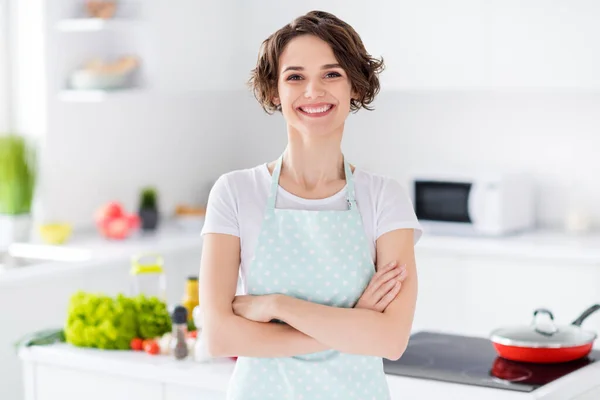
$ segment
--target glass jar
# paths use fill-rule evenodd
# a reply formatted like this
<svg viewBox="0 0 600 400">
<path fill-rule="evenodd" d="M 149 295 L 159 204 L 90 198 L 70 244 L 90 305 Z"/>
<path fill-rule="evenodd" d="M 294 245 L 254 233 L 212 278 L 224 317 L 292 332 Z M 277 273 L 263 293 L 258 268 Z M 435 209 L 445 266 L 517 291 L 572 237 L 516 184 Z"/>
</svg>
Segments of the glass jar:
<svg viewBox="0 0 600 400">
<path fill-rule="evenodd" d="M 162 256 L 155 254 L 144 254 L 132 256 L 132 263 L 130 272 L 131 278 L 131 285 L 132 295 L 135 296 L 142 294 L 148 297 L 156 297 L 166 303 L 166 278 L 163 267 L 164 263 Z"/>
</svg>

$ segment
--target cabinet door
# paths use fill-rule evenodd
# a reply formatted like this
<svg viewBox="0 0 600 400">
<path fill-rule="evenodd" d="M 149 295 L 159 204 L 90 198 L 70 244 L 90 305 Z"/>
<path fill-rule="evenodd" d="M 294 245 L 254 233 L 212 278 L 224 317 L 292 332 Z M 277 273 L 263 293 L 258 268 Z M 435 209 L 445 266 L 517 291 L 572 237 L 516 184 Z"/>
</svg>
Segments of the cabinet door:
<svg viewBox="0 0 600 400">
<path fill-rule="evenodd" d="M 373 26 L 372 37 L 367 38 L 370 52 L 375 55 L 383 55 L 387 67 L 381 78 L 383 89 L 440 88 L 469 88 L 481 86 L 486 81 L 485 7 L 485 2 L 477 0 L 458 0 L 454 1 L 434 0 L 421 0 L 419 1 L 391 1 L 377 6 L 378 12 L 377 20 L 370 22 Z"/>
<path fill-rule="evenodd" d="M 164 400 L 225 400 L 226 394 L 224 393 L 211 391 L 197 388 L 197 387 L 188 386 L 171 384 L 165 384 L 165 395 Z"/>
<path fill-rule="evenodd" d="M 36 365 L 36 400 L 83 400 L 163 400 L 161 383 L 146 380 L 142 380 L 126 377 L 86 371 L 41 365 Z"/>
<path fill-rule="evenodd" d="M 593 0 L 584 0 L 563 2 L 542 0 L 495 0 L 484 3 L 488 5 L 491 58 L 491 74 L 493 87 L 525 87 L 536 88 L 543 87 L 566 88 L 600 88 L 600 25 L 598 21 L 600 14 L 600 3 Z"/>
<path fill-rule="evenodd" d="M 551 309 L 558 324 L 569 324 L 588 307 L 598 302 L 600 295 L 600 271 L 596 265 L 580 265 L 556 261 L 530 260 L 523 258 L 481 256 L 479 257 L 465 257 L 461 263 L 461 269 L 465 272 L 462 276 L 461 289 L 464 297 L 468 299 L 461 322 L 466 330 L 485 334 L 500 326 L 530 323 L 535 309 L 541 307 Z M 600 314 L 594 314 L 583 323 L 587 329 L 596 330 L 600 327 Z"/>
<path fill-rule="evenodd" d="M 461 265 L 459 257 L 453 255 L 420 250 L 417 245 L 416 250 L 416 258 L 419 286 L 417 304 L 413 326 L 415 330 L 431 329 L 436 330 L 459 330 L 467 304 L 470 300 L 463 286 L 463 282 L 467 280 L 465 268 Z"/>
</svg>

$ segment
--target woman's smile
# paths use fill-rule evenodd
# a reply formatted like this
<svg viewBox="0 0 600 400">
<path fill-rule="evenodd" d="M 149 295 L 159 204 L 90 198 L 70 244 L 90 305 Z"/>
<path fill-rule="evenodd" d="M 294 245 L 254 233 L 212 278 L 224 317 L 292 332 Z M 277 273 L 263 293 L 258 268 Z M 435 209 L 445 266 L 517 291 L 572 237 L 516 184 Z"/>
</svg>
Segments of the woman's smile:
<svg viewBox="0 0 600 400">
<path fill-rule="evenodd" d="M 313 118 L 323 117 L 329 115 L 335 107 L 333 104 L 327 103 L 316 103 L 318 104 L 302 105 L 296 108 L 300 114 Z"/>
</svg>

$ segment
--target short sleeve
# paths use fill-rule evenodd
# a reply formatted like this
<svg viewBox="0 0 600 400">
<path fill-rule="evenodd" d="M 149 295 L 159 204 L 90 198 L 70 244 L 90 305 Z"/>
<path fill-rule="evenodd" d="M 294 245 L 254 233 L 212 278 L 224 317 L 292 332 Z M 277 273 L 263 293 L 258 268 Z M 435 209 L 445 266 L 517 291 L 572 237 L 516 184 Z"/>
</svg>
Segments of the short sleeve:
<svg viewBox="0 0 600 400">
<path fill-rule="evenodd" d="M 229 184 L 226 174 L 219 177 L 211 189 L 208 199 L 204 224 L 201 233 L 203 235 L 210 233 L 217 233 L 234 235 L 239 237 L 240 233 L 237 212 L 238 208 L 236 199 Z"/>
<path fill-rule="evenodd" d="M 422 235 L 422 228 L 417 218 L 411 201 L 405 189 L 401 186 L 399 182 L 390 178 L 386 178 L 378 199 L 376 207 L 376 225 L 375 240 L 386 233 L 397 229 L 410 228 L 414 229 L 414 243 L 416 244 Z"/>
</svg>

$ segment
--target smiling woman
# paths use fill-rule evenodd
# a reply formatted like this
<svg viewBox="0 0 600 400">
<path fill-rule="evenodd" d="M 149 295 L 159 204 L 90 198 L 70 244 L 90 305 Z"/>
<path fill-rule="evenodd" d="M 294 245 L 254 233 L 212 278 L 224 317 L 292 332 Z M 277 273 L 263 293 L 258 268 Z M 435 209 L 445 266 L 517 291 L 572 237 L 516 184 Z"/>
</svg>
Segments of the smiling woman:
<svg viewBox="0 0 600 400">
<path fill-rule="evenodd" d="M 390 399 L 381 358 L 398 359 L 405 350 L 411 330 L 417 295 L 417 277 L 413 246 L 422 232 L 407 194 L 395 180 L 354 167 L 340 151 L 345 122 L 350 112 L 369 107 L 379 89 L 378 73 L 383 69 L 383 61 L 370 57 L 353 28 L 333 15 L 322 11 L 312 11 L 280 29 L 265 40 L 250 82 L 256 98 L 267 113 L 281 112 L 285 118 L 288 143 L 282 155 L 275 161 L 225 174 L 218 179 L 210 193 L 204 226 L 200 284 L 201 305 L 204 315 L 203 334 L 212 355 L 219 356 L 239 356 L 226 398 L 233 400 L 260 399 Z M 238 273 L 241 278 L 244 294 L 235 296 Z"/>
</svg>

